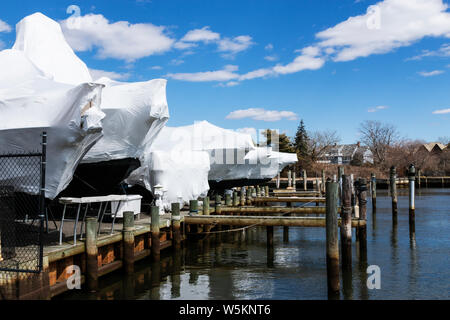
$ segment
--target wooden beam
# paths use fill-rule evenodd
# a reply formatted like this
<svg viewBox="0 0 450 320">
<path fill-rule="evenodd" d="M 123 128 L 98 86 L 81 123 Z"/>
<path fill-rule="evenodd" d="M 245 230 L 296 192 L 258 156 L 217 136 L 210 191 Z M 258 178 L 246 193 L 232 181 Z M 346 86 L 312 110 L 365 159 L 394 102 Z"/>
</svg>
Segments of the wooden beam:
<svg viewBox="0 0 450 320">
<path fill-rule="evenodd" d="M 324 217 L 290 217 L 268 216 L 263 217 L 257 216 L 222 216 L 213 215 L 209 216 L 185 216 L 185 224 L 215 224 L 239 226 L 247 226 L 257 224 L 261 226 L 275 226 L 320 227 L 325 227 L 326 223 Z M 352 221 L 352 227 L 358 227 L 366 225 L 366 220 L 354 219 Z"/>
</svg>

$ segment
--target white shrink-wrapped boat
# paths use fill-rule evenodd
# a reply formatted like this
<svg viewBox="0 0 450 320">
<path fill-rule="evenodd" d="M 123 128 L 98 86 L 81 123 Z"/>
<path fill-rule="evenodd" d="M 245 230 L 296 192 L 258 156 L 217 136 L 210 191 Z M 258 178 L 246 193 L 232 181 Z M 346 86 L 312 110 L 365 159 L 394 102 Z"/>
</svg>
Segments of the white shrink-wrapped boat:
<svg viewBox="0 0 450 320">
<path fill-rule="evenodd" d="M 210 168 L 210 161 L 208 152 L 192 149 L 192 126 L 186 126 L 184 127 L 164 127 L 158 135 L 153 144 L 149 144 L 145 150 L 144 155 L 145 160 L 140 168 L 134 171 L 126 181 L 128 183 L 132 185 L 138 185 L 145 188 L 151 192 L 155 192 L 155 186 L 160 186 L 164 194 L 162 199 L 164 207 L 168 209 L 171 203 L 177 202 L 184 205 L 187 202 L 207 195 L 209 188 L 208 179 L 208 175 Z"/>
<path fill-rule="evenodd" d="M 101 96 L 102 85 L 89 83 L 80 84 L 76 86 L 56 82 L 49 78 L 28 59 L 22 51 L 14 50 L 5 50 L 0 52 L 0 115 L 0 154 L 26 153 L 40 151 L 41 145 L 41 133 L 46 130 L 48 137 L 47 145 L 46 198 L 54 199 L 70 182 L 78 164 L 86 153 L 102 137 L 102 128 L 101 121 L 104 116 L 103 112 L 99 108 Z M 35 184 L 31 185 L 25 181 L 34 181 L 23 176 L 29 172 L 23 162 L 16 160 L 14 167 L 0 172 L 0 185 L 14 187 L 15 191 L 33 194 L 40 193 Z"/>
<path fill-rule="evenodd" d="M 144 159 L 144 148 L 152 145 L 156 137 L 165 125 L 169 117 L 168 107 L 166 97 L 166 79 L 157 79 L 144 82 L 130 83 L 123 83 L 103 78 L 96 81 L 105 85 L 102 94 L 102 100 L 101 109 L 106 115 L 103 121 L 103 137 L 86 155 L 79 166 L 77 172 L 77 177 L 65 193 L 72 195 L 95 195 L 119 192 L 118 187 L 123 180 L 127 178 L 132 171 L 139 168 Z"/>
<path fill-rule="evenodd" d="M 17 26 L 17 36 L 14 49 L 21 51 L 46 77 L 65 84 L 79 85 L 84 82 L 102 84 L 104 88 L 101 94 L 101 103 L 100 107 L 105 116 L 102 122 L 103 136 L 85 156 L 75 172 L 73 180 L 63 194 L 71 196 L 103 195 L 118 191 L 119 184 L 135 169 L 139 167 L 144 145 L 150 145 L 169 118 L 168 108 L 166 98 L 166 80 L 158 79 L 144 82 L 130 83 L 119 82 L 104 78 L 93 81 L 88 69 L 84 62 L 77 57 L 67 42 L 62 32 L 60 24 L 40 13 L 36 13 L 23 19 Z"/>
</svg>

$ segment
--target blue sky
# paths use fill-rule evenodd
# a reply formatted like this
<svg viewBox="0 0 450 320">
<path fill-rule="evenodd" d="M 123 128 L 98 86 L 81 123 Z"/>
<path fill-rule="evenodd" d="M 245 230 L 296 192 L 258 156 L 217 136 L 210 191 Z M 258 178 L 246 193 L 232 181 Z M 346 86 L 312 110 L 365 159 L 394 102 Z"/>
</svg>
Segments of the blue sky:
<svg viewBox="0 0 450 320">
<path fill-rule="evenodd" d="M 167 95 L 171 116 L 169 126 L 189 125 L 198 120 L 207 120 L 224 128 L 273 128 L 294 135 L 300 119 L 304 119 L 308 130 L 337 130 L 344 143 L 358 142 L 358 125 L 365 120 L 378 120 L 395 124 L 405 138 L 433 141 L 442 136 L 450 136 L 450 17 L 449 0 L 388 0 L 380 1 L 358 0 L 315 0 L 271 1 L 259 0 L 223 1 L 205 0 L 49 1 L 4 2 L 0 6 L 0 48 L 11 48 L 15 38 L 14 25 L 24 17 L 38 11 L 62 23 L 66 37 L 79 56 L 97 75 L 108 74 L 122 81 L 140 81 L 163 77 L 168 79 Z M 67 9 L 71 4 L 80 7 L 80 28 L 68 29 Z M 91 22 L 98 23 L 94 29 Z"/>
</svg>

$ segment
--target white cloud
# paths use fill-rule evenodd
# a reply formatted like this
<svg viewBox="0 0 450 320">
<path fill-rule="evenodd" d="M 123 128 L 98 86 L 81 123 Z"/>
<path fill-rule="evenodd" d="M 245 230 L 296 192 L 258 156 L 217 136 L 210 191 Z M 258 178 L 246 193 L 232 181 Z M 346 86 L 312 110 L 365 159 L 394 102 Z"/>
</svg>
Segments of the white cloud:
<svg viewBox="0 0 450 320">
<path fill-rule="evenodd" d="M 7 33 L 12 31 L 12 29 L 10 25 L 9 25 L 5 22 L 0 19 L 0 32 L 5 32 Z"/>
<path fill-rule="evenodd" d="M 250 108 L 248 109 L 243 109 L 234 111 L 230 113 L 226 116 L 226 119 L 233 119 L 233 120 L 237 119 L 250 118 L 254 120 L 271 121 L 279 121 L 283 119 L 292 120 L 298 120 L 297 114 L 290 111 L 286 111 L 266 110 L 262 108 Z"/>
<path fill-rule="evenodd" d="M 172 59 L 170 62 L 171 65 L 177 66 L 183 64 L 185 61 L 181 59 Z"/>
<path fill-rule="evenodd" d="M 450 108 L 446 109 L 444 109 L 436 110 L 431 113 L 435 114 L 446 114 L 450 113 Z"/>
<path fill-rule="evenodd" d="M 223 83 L 219 83 L 218 86 L 221 87 L 232 87 L 236 86 L 240 84 L 238 81 L 228 81 L 230 82 Z"/>
<path fill-rule="evenodd" d="M 266 45 L 264 49 L 268 51 L 269 51 L 273 50 L 274 46 L 270 43 L 267 45 Z"/>
<path fill-rule="evenodd" d="M 4 42 L 0 40 L 0 50 L 3 50 L 5 47 L 6 46 Z"/>
<path fill-rule="evenodd" d="M 441 0 L 384 0 L 374 6 L 370 6 L 366 14 L 351 17 L 335 26 L 315 34 L 321 41 L 317 44 L 323 48 L 332 48 L 336 50 L 333 61 L 349 61 L 361 57 L 366 57 L 370 55 L 386 53 L 403 46 L 408 46 L 425 37 L 450 37 L 450 14 L 447 10 L 448 6 Z"/>
<path fill-rule="evenodd" d="M 428 72 L 424 71 L 418 72 L 418 74 L 424 77 L 429 77 L 438 75 L 444 73 L 444 71 L 442 70 L 435 70 L 433 71 Z"/>
<path fill-rule="evenodd" d="M 444 44 L 437 50 L 433 51 L 427 50 L 423 50 L 423 52 L 419 55 L 406 59 L 408 60 L 420 60 L 425 57 L 435 56 L 438 57 L 449 57 L 450 55 L 450 44 Z"/>
<path fill-rule="evenodd" d="M 319 69 L 324 65 L 325 61 L 323 58 L 306 55 L 300 55 L 294 59 L 294 61 L 286 65 L 278 65 L 273 68 L 274 71 L 279 74 L 286 74 L 295 73 L 300 71 L 309 69 L 310 70 L 315 70 Z"/>
<path fill-rule="evenodd" d="M 247 35 L 241 35 L 243 36 L 239 36 L 232 38 L 225 38 L 219 41 L 218 44 L 218 51 L 220 52 L 224 52 L 223 57 L 228 58 L 234 58 L 235 55 L 240 52 L 246 50 L 255 43 L 252 42 L 252 37 L 251 37 Z"/>
<path fill-rule="evenodd" d="M 107 77 L 113 80 L 126 80 L 132 75 L 129 73 L 120 73 L 109 71 L 100 70 L 96 69 L 89 69 L 89 71 L 94 81 L 99 79 L 103 77 Z"/>
<path fill-rule="evenodd" d="M 179 41 L 174 44 L 174 47 L 177 49 L 183 50 L 188 49 L 195 47 L 197 47 L 197 44 L 194 43 L 190 43 Z"/>
<path fill-rule="evenodd" d="M 233 65 L 227 65 L 221 70 L 201 72 L 191 73 L 171 73 L 167 75 L 167 77 L 178 80 L 181 80 L 193 82 L 198 82 L 219 81 L 228 81 L 233 80 L 238 78 L 240 76 L 234 71 L 238 71 L 238 67 Z"/>
<path fill-rule="evenodd" d="M 154 70 L 160 70 L 163 68 L 160 66 L 152 66 L 151 69 Z"/>
<path fill-rule="evenodd" d="M 268 61 L 274 61 L 278 60 L 278 57 L 275 55 L 271 55 L 269 56 L 265 56 L 264 59 Z"/>
<path fill-rule="evenodd" d="M 74 50 L 79 51 L 87 51 L 98 47 L 98 58 L 109 58 L 124 59 L 130 61 L 156 54 L 163 53 L 171 49 L 175 41 L 165 33 L 166 29 L 162 26 L 158 26 L 148 23 L 144 23 L 132 24 L 126 21 L 111 22 L 100 14 L 87 14 L 87 15 L 69 19 L 60 22 L 65 36 L 67 40 Z"/>
<path fill-rule="evenodd" d="M 181 40 L 183 42 L 208 42 L 218 40 L 220 39 L 220 34 L 215 32 L 211 31 L 209 26 L 206 26 L 200 29 L 195 29 L 188 32 Z"/>
<path fill-rule="evenodd" d="M 369 108 L 368 111 L 370 113 L 376 112 L 382 110 L 390 108 L 387 106 L 377 106 L 373 108 Z"/>
</svg>

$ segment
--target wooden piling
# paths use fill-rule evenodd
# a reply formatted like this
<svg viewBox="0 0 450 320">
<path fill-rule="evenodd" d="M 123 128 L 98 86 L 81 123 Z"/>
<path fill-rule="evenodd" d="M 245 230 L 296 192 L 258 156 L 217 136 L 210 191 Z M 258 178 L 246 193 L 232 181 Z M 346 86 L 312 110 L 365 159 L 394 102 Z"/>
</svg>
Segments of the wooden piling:
<svg viewBox="0 0 450 320">
<path fill-rule="evenodd" d="M 181 240 L 180 223 L 181 219 L 180 214 L 180 205 L 177 201 L 177 203 L 172 203 L 171 206 L 171 212 L 172 210 L 171 218 L 172 222 L 173 242 L 174 248 L 177 250 L 181 248 Z"/>
<path fill-rule="evenodd" d="M 341 203 L 342 207 L 341 218 L 342 220 L 340 230 L 341 240 L 342 262 L 342 268 L 344 271 L 351 270 L 352 258 L 351 244 L 352 236 L 352 231 L 351 222 L 352 218 L 351 197 L 351 178 L 347 175 L 342 175 L 342 196 Z"/>
<path fill-rule="evenodd" d="M 376 177 L 374 173 L 371 173 L 371 188 L 372 206 L 372 212 L 376 212 Z"/>
<path fill-rule="evenodd" d="M 86 238 L 85 247 L 86 253 L 86 281 L 87 287 L 90 292 L 94 292 L 98 290 L 98 257 L 97 236 L 97 232 L 98 224 L 97 219 L 89 216 L 86 220 Z"/>
<path fill-rule="evenodd" d="M 307 173 L 305 169 L 303 169 L 303 183 L 304 191 L 307 191 Z"/>
<path fill-rule="evenodd" d="M 295 169 L 292 173 L 292 184 L 294 185 L 292 185 L 294 190 L 296 190 L 296 174 Z"/>
<path fill-rule="evenodd" d="M 135 244 L 134 227 L 134 211 L 128 211 L 123 213 L 123 261 L 124 269 L 126 274 L 132 274 L 134 271 L 134 248 Z"/>
<path fill-rule="evenodd" d="M 239 203 L 238 193 L 239 192 L 235 191 L 233 193 L 233 206 L 236 207 L 240 204 Z"/>
<path fill-rule="evenodd" d="M 339 184 L 338 194 L 339 196 L 339 201 L 343 200 L 342 199 L 342 177 L 344 174 L 344 169 L 341 165 L 339 168 L 338 166 L 338 172 L 337 181 Z"/>
<path fill-rule="evenodd" d="M 290 169 L 288 172 L 288 188 L 292 188 L 292 172 Z"/>
<path fill-rule="evenodd" d="M 246 194 L 246 203 L 249 207 L 252 203 L 252 200 L 251 189 L 249 186 Z"/>
<path fill-rule="evenodd" d="M 363 178 L 359 178 L 358 189 L 359 187 L 358 194 L 359 210 L 360 214 L 359 219 L 366 221 L 367 219 L 367 202 L 366 198 L 367 194 L 367 181 Z M 363 263 L 367 260 L 367 227 L 365 223 L 364 225 L 357 228 L 358 232 L 358 236 L 360 252 L 360 258 Z"/>
<path fill-rule="evenodd" d="M 190 200 L 189 205 L 189 214 L 191 215 L 198 214 L 198 200 Z"/>
<path fill-rule="evenodd" d="M 274 227 L 272 226 L 268 226 L 266 227 L 267 235 L 267 245 L 268 247 L 272 247 L 273 245 L 274 229 Z"/>
<path fill-rule="evenodd" d="M 151 251 L 152 259 L 155 263 L 160 261 L 160 224 L 159 207 L 157 206 L 152 206 L 151 209 Z"/>
<path fill-rule="evenodd" d="M 221 196 L 220 195 L 216 195 L 215 200 L 215 213 L 216 215 L 220 215 L 222 212 L 221 200 Z"/>
<path fill-rule="evenodd" d="M 339 258 L 338 235 L 338 218 L 337 214 L 338 186 L 336 182 L 327 181 L 326 184 L 326 252 L 327 274 L 328 291 L 332 293 L 338 293 L 340 289 L 339 270 Z"/>
<path fill-rule="evenodd" d="M 204 197 L 203 202 L 203 215 L 209 215 L 210 213 L 210 200 L 209 196 L 205 196 L 207 197 Z"/>
<path fill-rule="evenodd" d="M 225 205 L 227 206 L 231 206 L 232 204 L 232 199 L 231 194 L 227 193 L 226 195 L 225 193 Z"/>
<path fill-rule="evenodd" d="M 243 187 L 241 187 L 240 194 L 240 204 L 241 206 L 245 206 L 245 188 Z"/>
<path fill-rule="evenodd" d="M 322 183 L 321 188 L 322 186 L 321 191 L 321 193 L 325 194 L 325 190 L 326 184 L 325 186 L 326 180 L 325 175 L 325 171 L 323 168 L 321 171 Z"/>
<path fill-rule="evenodd" d="M 265 195 L 267 197 L 269 197 L 270 196 L 269 191 L 269 187 L 267 184 L 265 187 L 264 185 Z"/>
<path fill-rule="evenodd" d="M 396 167 L 394 166 L 393 165 L 390 169 L 390 189 L 392 201 L 392 211 L 394 223 L 397 219 L 397 211 L 398 213 L 397 206 L 398 200 L 397 196 L 396 177 Z"/>
<path fill-rule="evenodd" d="M 280 173 L 277 174 L 276 184 L 276 188 L 279 189 L 280 187 Z"/>
</svg>

